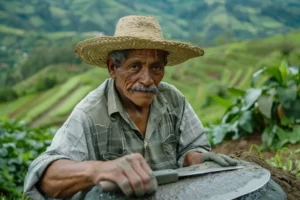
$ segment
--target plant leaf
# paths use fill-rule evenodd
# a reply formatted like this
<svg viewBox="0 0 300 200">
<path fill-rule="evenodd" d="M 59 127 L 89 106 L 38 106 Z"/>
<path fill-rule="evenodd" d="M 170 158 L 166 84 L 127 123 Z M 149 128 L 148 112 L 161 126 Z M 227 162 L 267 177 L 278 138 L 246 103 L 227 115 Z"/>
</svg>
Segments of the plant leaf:
<svg viewBox="0 0 300 200">
<path fill-rule="evenodd" d="M 265 69 L 267 68 L 262 68 L 264 69 L 261 69 L 255 72 L 252 76 L 251 83 L 251 87 L 255 87 L 255 85 L 260 75 L 264 72 L 265 72 Z"/>
<path fill-rule="evenodd" d="M 272 147 L 271 146 L 273 142 L 274 136 L 275 136 L 276 126 L 274 125 L 275 126 L 271 126 L 264 129 L 262 136 L 262 140 L 264 144 L 268 147 Z"/>
<path fill-rule="evenodd" d="M 285 113 L 287 117 L 292 118 L 294 118 L 296 122 L 300 120 L 300 98 L 299 98 L 294 101 L 292 103 L 290 107 L 291 108 L 284 108 Z"/>
<path fill-rule="evenodd" d="M 252 117 L 252 112 L 250 111 L 246 111 L 245 113 L 244 111 L 239 120 L 239 126 L 245 131 L 249 133 L 252 133 L 253 132 L 252 123 L 251 125 Z"/>
<path fill-rule="evenodd" d="M 245 102 L 245 104 L 242 109 L 242 111 L 246 111 L 247 110 L 255 103 L 262 93 L 262 89 L 255 88 L 252 88 L 248 89 L 246 93 L 244 98 Z"/>
<path fill-rule="evenodd" d="M 289 74 L 289 71 L 288 66 L 286 60 L 283 60 L 281 63 L 280 68 L 279 66 L 279 70 L 280 72 L 283 85 L 286 85 L 287 83 L 287 78 Z"/>
<path fill-rule="evenodd" d="M 269 95 L 263 95 L 259 97 L 258 102 L 258 108 L 261 113 L 266 117 L 270 119 L 271 117 L 272 106 L 274 98 L 273 96 Z"/>
<path fill-rule="evenodd" d="M 213 127 L 212 132 L 213 138 L 213 142 L 214 144 L 218 144 L 222 142 L 225 138 L 227 134 L 227 131 L 229 124 L 223 124 Z"/>
<path fill-rule="evenodd" d="M 291 84 L 288 88 L 284 87 L 280 87 L 280 85 L 277 89 L 277 95 L 280 101 L 283 105 L 284 108 L 290 108 L 291 105 L 293 101 L 295 101 L 297 97 L 297 87 L 294 83 L 292 86 Z"/>
<path fill-rule="evenodd" d="M 290 142 L 293 144 L 300 142 L 300 125 L 295 125 L 293 128 L 293 132 L 291 132 L 290 137 Z"/>
<path fill-rule="evenodd" d="M 281 84 L 282 84 L 282 80 L 281 73 L 278 67 L 277 67 L 271 66 L 273 67 L 268 67 L 263 71 L 265 72 L 269 75 L 272 77 L 270 78 L 274 77 L 277 81 L 278 82 Z"/>
<path fill-rule="evenodd" d="M 232 106 L 232 102 L 227 100 L 227 99 L 221 97 L 216 95 L 210 95 L 211 98 L 220 105 L 224 106 L 222 107 L 228 108 L 228 107 Z"/>
<path fill-rule="evenodd" d="M 237 96 L 244 96 L 246 92 L 246 91 L 240 89 L 234 88 L 230 88 L 226 89 L 229 90 L 227 91 L 234 95 Z"/>
</svg>

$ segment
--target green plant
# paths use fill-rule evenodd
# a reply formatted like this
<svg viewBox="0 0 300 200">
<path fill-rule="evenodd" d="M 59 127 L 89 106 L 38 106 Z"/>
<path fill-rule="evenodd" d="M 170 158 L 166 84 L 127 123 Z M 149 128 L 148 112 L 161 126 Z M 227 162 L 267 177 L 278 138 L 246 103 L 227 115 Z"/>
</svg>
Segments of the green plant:
<svg viewBox="0 0 300 200">
<path fill-rule="evenodd" d="M 0 194 L 4 195 L 10 199 L 19 199 L 22 195 L 24 179 L 30 164 L 37 156 L 43 152 L 50 143 L 52 138 L 53 138 L 54 130 L 50 129 L 30 129 L 25 126 L 24 123 L 17 121 L 13 119 L 2 118 L 0 121 L 0 169 L 1 167 L 0 176 Z"/>
<path fill-rule="evenodd" d="M 251 83 L 252 87 L 245 91 L 239 89 L 231 88 L 227 90 L 238 97 L 230 107 L 227 110 L 223 116 L 220 125 L 212 125 L 208 127 L 208 131 L 212 136 L 212 140 L 214 144 L 220 143 L 224 140 L 229 138 L 233 139 L 237 139 L 242 136 L 256 132 L 262 133 L 263 149 L 279 149 L 289 143 L 296 144 L 294 143 L 300 142 L 300 67 L 288 67 L 287 62 L 283 60 L 280 66 L 266 67 L 258 71 L 253 74 Z M 261 88 L 255 88 L 257 82 L 262 73 L 268 77 L 268 78 Z M 220 96 L 216 102 L 222 102 L 223 105 L 226 100 L 222 101 Z"/>
<path fill-rule="evenodd" d="M 268 164 L 274 167 L 283 169 L 283 170 L 291 172 L 291 173 L 297 175 L 295 176 L 300 177 L 300 159 L 299 161 L 300 153 L 300 149 L 293 150 L 286 147 L 284 147 L 276 151 L 276 154 L 270 158 L 266 159 L 263 156 L 263 154 L 259 146 L 255 145 L 251 145 L 250 150 L 249 148 L 249 153 L 252 153 L 253 149 L 256 149 L 257 153 L 260 158 L 265 159 Z"/>
<path fill-rule="evenodd" d="M 269 164 L 274 167 L 280 168 L 286 171 L 288 171 L 294 174 L 298 177 L 300 177 L 300 162 L 299 158 L 300 154 L 300 149 L 294 150 L 294 151 L 287 149 L 289 148 L 284 147 L 276 152 L 276 154 L 271 158 L 266 160 L 268 164 Z"/>
</svg>

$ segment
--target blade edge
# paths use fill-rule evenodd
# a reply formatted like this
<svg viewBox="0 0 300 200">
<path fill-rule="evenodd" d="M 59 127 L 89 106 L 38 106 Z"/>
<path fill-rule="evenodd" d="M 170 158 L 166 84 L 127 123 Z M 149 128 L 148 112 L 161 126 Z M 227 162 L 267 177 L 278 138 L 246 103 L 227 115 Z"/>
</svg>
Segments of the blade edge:
<svg viewBox="0 0 300 200">
<path fill-rule="evenodd" d="M 207 174 L 210 173 L 220 172 L 225 171 L 229 171 L 234 170 L 241 169 L 244 167 L 242 166 L 234 166 L 232 167 L 225 167 L 211 168 L 195 171 L 188 171 L 178 172 L 178 176 L 179 178 L 186 177 L 201 175 Z"/>
</svg>

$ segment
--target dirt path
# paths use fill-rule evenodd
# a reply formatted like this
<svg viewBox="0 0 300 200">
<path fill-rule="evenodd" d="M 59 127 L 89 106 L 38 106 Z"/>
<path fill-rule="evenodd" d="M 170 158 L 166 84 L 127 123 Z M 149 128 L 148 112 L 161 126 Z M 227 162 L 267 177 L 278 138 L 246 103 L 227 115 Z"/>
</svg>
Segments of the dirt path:
<svg viewBox="0 0 300 200">
<path fill-rule="evenodd" d="M 49 107 L 46 111 L 39 116 L 30 123 L 29 127 L 37 127 L 41 121 L 47 118 L 51 113 L 52 112 L 54 111 L 61 105 L 71 96 L 76 92 L 82 87 L 82 84 L 81 84 L 75 88 L 64 97 L 53 105 L 54 106 Z"/>
</svg>

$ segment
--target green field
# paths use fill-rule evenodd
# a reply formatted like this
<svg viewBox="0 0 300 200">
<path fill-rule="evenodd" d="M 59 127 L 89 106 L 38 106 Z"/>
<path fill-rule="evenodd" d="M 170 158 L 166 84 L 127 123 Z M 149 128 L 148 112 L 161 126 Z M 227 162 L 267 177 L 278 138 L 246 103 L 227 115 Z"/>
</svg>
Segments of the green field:
<svg viewBox="0 0 300 200">
<path fill-rule="evenodd" d="M 228 106 L 228 103 L 234 98 L 228 95 L 227 88 L 233 87 L 241 89 L 245 89 L 250 86 L 250 82 L 253 72 L 262 67 L 279 64 L 283 56 L 283 52 L 288 48 L 290 49 L 289 60 L 291 65 L 300 65 L 300 31 L 283 36 L 276 36 L 269 38 L 243 42 L 209 48 L 205 49 L 206 52 L 204 57 L 193 59 L 180 65 L 166 68 L 166 72 L 163 81 L 167 82 L 177 87 L 185 96 L 190 103 L 201 120 L 205 124 L 218 122 L 218 121 Z M 40 126 L 59 125 L 65 120 L 75 106 L 85 95 L 103 82 L 108 76 L 107 69 L 92 68 L 86 72 L 76 73 L 71 73 L 70 69 L 66 67 L 61 67 L 49 66 L 15 86 L 18 91 L 26 90 L 34 86 L 39 77 L 45 77 L 49 74 L 56 75 L 60 84 L 49 90 L 39 93 L 34 92 L 9 103 L 5 103 L 0 104 L 1 115 L 6 115 L 13 116 L 19 119 L 25 120 L 25 122 L 34 126 Z M 219 96 L 226 97 L 226 101 L 222 100 Z M 263 78 L 259 81 L 260 85 L 264 80 Z"/>
</svg>

